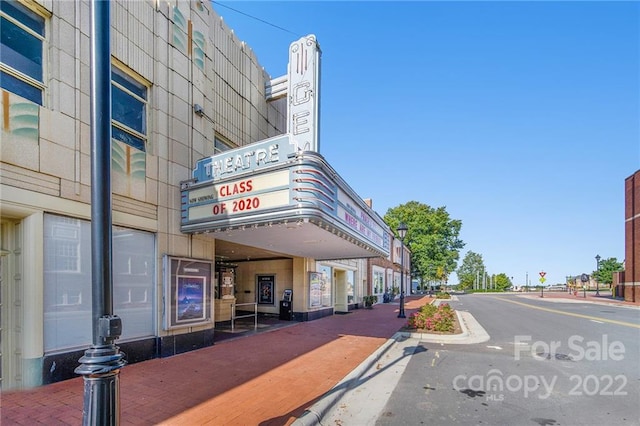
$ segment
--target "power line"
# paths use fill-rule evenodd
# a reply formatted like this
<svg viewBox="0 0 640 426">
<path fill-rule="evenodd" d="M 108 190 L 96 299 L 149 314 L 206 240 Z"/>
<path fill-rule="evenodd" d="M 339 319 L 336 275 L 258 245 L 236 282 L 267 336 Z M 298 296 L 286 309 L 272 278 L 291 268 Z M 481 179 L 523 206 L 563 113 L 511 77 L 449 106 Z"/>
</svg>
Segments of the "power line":
<svg viewBox="0 0 640 426">
<path fill-rule="evenodd" d="M 284 28 L 262 19 L 246 13 L 221 3 L 217 1 L 212 1 L 212 3 L 223 7 L 250 18 L 263 23 L 271 26 L 282 31 L 289 33 L 298 37 L 302 37 L 302 35 L 296 33 Z"/>
</svg>

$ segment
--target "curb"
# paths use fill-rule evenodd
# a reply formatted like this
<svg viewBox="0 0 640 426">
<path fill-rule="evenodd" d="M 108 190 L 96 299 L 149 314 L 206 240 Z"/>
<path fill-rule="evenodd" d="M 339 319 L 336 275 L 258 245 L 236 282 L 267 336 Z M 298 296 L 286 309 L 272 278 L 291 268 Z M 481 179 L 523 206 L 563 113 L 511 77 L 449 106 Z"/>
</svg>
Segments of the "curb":
<svg viewBox="0 0 640 426">
<path fill-rule="evenodd" d="M 322 419 L 326 417 L 334 408 L 340 400 L 350 389 L 350 384 L 356 382 L 371 368 L 375 365 L 378 361 L 390 348 L 394 344 L 402 337 L 400 333 L 396 333 L 359 365 L 330 390 L 320 398 L 320 400 L 307 410 L 291 424 L 294 426 L 322 426 Z"/>
<path fill-rule="evenodd" d="M 456 310 L 457 317 L 463 333 L 452 335 L 440 335 L 428 333 L 404 332 L 398 332 L 401 336 L 431 343 L 468 344 L 482 343 L 487 341 L 491 338 L 486 331 L 470 313 L 466 311 L 460 311 Z"/>
<path fill-rule="evenodd" d="M 323 396 L 316 403 L 293 422 L 291 426 L 323 426 L 322 420 L 327 418 L 335 410 L 339 403 L 352 388 L 352 383 L 358 383 L 369 371 L 391 348 L 395 344 L 408 339 L 431 343 L 468 344 L 481 343 L 489 340 L 490 336 L 486 331 L 469 312 L 455 310 L 463 332 L 457 335 L 437 335 L 425 333 L 397 332 L 388 340 Z"/>
</svg>

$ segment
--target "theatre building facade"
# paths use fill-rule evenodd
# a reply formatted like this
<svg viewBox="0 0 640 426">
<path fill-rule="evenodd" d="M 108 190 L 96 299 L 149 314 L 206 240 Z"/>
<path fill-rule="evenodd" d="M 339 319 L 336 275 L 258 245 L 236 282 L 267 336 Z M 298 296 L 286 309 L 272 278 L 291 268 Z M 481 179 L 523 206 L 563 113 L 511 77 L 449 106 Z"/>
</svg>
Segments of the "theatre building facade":
<svg viewBox="0 0 640 426">
<path fill-rule="evenodd" d="M 360 307 L 364 295 L 382 292 L 399 281 L 399 243 L 378 214 L 360 198 L 320 154 L 318 134 L 320 49 L 313 35 L 280 47 L 289 58 L 288 75 L 272 78 L 262 69 L 250 47 L 238 39 L 206 1 L 111 1 L 112 148 L 111 152 L 113 305 L 124 326 L 118 344 L 131 363 L 214 345 L 216 325 L 231 320 L 237 309 L 275 315 L 294 321 L 307 321 Z M 90 3 L 46 0 L 1 2 L 2 60 L 0 183 L 1 389 L 25 388 L 75 377 L 73 370 L 91 341 L 91 295 Z M 376 267 L 377 285 L 372 284 L 369 258 L 386 259 L 386 268 Z M 404 274 L 409 270 L 409 255 L 405 252 Z"/>
</svg>

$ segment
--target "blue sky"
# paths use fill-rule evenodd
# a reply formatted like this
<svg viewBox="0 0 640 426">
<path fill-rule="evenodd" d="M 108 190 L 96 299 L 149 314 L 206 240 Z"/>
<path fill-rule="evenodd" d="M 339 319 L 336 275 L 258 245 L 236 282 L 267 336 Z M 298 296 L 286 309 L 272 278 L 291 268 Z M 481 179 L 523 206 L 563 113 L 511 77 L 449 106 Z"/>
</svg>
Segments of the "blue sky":
<svg viewBox="0 0 640 426">
<path fill-rule="evenodd" d="M 537 284 L 540 270 L 547 272 L 547 284 L 564 282 L 566 276 L 596 270 L 595 257 L 624 259 L 624 180 L 640 168 L 640 2 L 477 2 L 364 2 L 276 2 L 222 1 L 212 5 L 239 37 L 252 47 L 260 63 L 273 78 L 286 74 L 289 44 L 304 35 L 315 34 L 322 50 L 320 152 L 362 198 L 372 198 L 374 209 L 383 217 L 388 209 L 413 200 L 435 207 L 445 206 L 452 218 L 462 220 L 461 239 L 466 243 L 460 261 L 469 250 L 481 254 L 490 273 L 506 273 L 518 285 L 524 284 L 527 273 L 532 285 Z M 254 19 L 223 6 L 230 7 L 268 23 Z"/>
</svg>

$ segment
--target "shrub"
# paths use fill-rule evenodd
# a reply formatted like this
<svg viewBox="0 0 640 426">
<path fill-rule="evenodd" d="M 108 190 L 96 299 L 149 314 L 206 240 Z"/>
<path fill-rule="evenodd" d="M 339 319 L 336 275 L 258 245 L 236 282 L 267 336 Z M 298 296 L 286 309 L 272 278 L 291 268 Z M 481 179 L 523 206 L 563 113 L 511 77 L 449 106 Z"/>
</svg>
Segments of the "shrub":
<svg viewBox="0 0 640 426">
<path fill-rule="evenodd" d="M 378 300 L 377 295 L 368 295 L 363 297 L 363 302 L 365 307 L 370 308 L 375 304 L 376 304 Z"/>
<path fill-rule="evenodd" d="M 450 299 L 451 297 L 451 295 L 449 293 L 445 292 L 439 292 L 436 294 L 436 298 L 439 299 Z"/>
<path fill-rule="evenodd" d="M 421 307 L 419 311 L 411 315 L 407 323 L 407 328 L 444 332 L 450 332 L 454 331 L 455 323 L 455 312 L 447 303 L 438 305 L 437 307 L 431 304 L 428 304 Z"/>
</svg>

